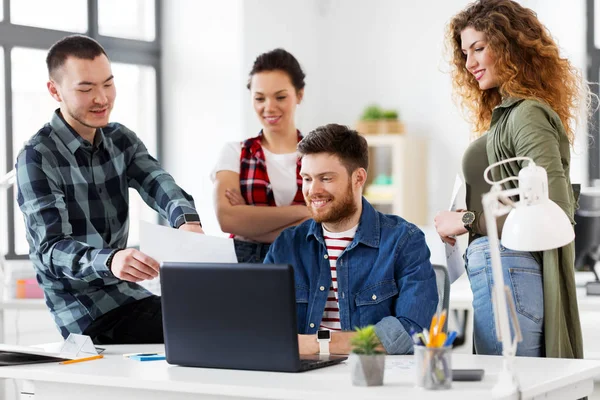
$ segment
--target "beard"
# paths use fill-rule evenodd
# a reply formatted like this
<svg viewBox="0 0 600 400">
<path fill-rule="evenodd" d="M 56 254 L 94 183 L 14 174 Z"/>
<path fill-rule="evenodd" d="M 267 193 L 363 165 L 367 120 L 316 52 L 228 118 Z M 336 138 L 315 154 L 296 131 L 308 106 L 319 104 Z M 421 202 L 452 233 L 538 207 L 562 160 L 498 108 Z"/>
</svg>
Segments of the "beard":
<svg viewBox="0 0 600 400">
<path fill-rule="evenodd" d="M 318 223 L 339 223 L 355 214 L 358 208 L 354 200 L 351 181 L 350 179 L 347 188 L 347 189 L 341 197 L 331 199 L 330 203 L 325 207 L 329 208 L 325 211 L 315 210 L 311 205 L 311 200 L 328 199 L 333 196 L 327 194 L 316 196 L 309 196 L 304 198 L 313 219 Z"/>
</svg>

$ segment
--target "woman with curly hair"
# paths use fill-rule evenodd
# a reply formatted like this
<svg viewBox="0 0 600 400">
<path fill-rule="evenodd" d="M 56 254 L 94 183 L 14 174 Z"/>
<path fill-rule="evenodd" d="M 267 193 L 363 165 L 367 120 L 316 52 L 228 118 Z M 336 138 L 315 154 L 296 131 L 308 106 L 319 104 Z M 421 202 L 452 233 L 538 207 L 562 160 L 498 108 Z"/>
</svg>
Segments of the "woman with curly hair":
<svg viewBox="0 0 600 400">
<path fill-rule="evenodd" d="M 574 140 L 574 130 L 581 99 L 590 99 L 585 83 L 580 74 L 567 59 L 561 57 L 556 43 L 533 11 L 510 0 L 478 0 L 452 18 L 447 31 L 447 38 L 451 53 L 452 78 L 455 97 L 469 116 L 477 136 L 463 155 L 463 169 L 467 191 L 467 210 L 440 212 L 435 219 L 436 230 L 444 242 L 454 244 L 456 235 L 469 233 L 469 244 L 465 256 L 467 271 L 473 293 L 475 351 L 479 354 L 501 354 L 502 349 L 496 335 L 491 294 L 492 275 L 489 246 L 481 201 L 482 195 L 491 189 L 483 177 L 484 169 L 495 162 L 518 156 L 530 157 L 547 171 L 549 195 L 563 210 L 573 223 L 576 204 L 569 176 L 570 164 L 570 147 Z M 561 248 L 537 253 L 515 251 L 500 247 L 505 282 L 511 290 L 524 340 L 518 344 L 517 355 L 575 358 L 583 358 L 582 341 L 574 278 L 574 242 Z M 525 162 L 515 161 L 493 169 L 492 176 L 495 181 L 517 175 Z M 518 186 L 513 180 L 503 184 L 506 189 Z M 499 236 L 505 219 L 499 218 L 498 231 Z"/>
</svg>

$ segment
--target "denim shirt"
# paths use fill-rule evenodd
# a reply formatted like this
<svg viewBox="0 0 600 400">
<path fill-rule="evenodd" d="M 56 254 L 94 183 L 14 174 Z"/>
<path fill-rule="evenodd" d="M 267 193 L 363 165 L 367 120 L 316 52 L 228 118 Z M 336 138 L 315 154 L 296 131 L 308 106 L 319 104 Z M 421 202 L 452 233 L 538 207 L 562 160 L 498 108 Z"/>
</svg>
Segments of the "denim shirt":
<svg viewBox="0 0 600 400">
<path fill-rule="evenodd" d="M 436 277 L 430 262 L 430 253 L 421 230 L 414 225 L 397 216 L 383 214 L 377 211 L 363 197 L 362 202 L 363 209 L 354 239 L 337 259 L 338 296 L 342 331 L 350 331 L 357 327 L 375 325 L 376 332 L 388 354 L 412 354 L 413 346 L 409 333 L 411 327 L 418 331 L 429 325 L 438 303 Z M 320 326 L 331 282 L 330 265 L 321 224 L 309 220 L 295 227 L 289 228 L 282 232 L 272 245 L 264 263 L 289 264 L 294 267 L 297 312 L 298 334 L 315 334 Z"/>
</svg>

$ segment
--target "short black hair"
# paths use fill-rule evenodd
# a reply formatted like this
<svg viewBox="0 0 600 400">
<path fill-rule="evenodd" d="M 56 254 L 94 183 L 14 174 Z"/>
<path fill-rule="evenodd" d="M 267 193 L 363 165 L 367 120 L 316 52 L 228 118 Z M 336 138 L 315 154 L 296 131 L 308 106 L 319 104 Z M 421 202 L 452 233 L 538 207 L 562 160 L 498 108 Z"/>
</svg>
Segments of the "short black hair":
<svg viewBox="0 0 600 400">
<path fill-rule="evenodd" d="M 317 128 L 306 135 L 298 144 L 298 151 L 301 157 L 311 154 L 327 153 L 332 154 L 337 156 L 346 168 L 349 174 L 352 174 L 356 169 L 361 168 L 368 170 L 369 158 L 369 151 L 366 139 L 356 131 L 351 129 L 346 126 L 337 124 L 329 124 Z"/>
<path fill-rule="evenodd" d="M 284 72 L 289 76 L 291 81 L 297 92 L 305 87 L 305 82 L 304 80 L 306 76 L 296 58 L 292 54 L 281 48 L 278 48 L 262 54 L 257 57 L 250 72 L 247 87 L 249 90 L 251 87 L 251 79 L 254 74 L 266 71 L 272 71 L 279 70 Z"/>
<path fill-rule="evenodd" d="M 98 56 L 103 54 L 108 57 L 103 47 L 95 40 L 87 36 L 78 34 L 64 37 L 51 46 L 47 55 L 46 60 L 49 76 L 53 77 L 56 70 L 63 66 L 67 58 L 71 56 L 80 59 L 93 60 Z"/>
</svg>

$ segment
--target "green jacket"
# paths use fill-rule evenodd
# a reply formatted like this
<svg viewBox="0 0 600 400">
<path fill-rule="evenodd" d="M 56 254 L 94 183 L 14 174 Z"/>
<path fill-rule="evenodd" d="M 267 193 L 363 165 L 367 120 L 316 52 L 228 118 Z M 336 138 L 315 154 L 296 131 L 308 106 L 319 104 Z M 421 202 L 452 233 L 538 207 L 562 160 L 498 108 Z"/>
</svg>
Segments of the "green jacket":
<svg viewBox="0 0 600 400">
<path fill-rule="evenodd" d="M 514 98 L 507 98 L 493 110 L 491 124 L 487 136 L 487 156 L 490 164 L 516 156 L 526 156 L 532 158 L 536 164 L 545 168 L 548 175 L 549 197 L 560 206 L 574 225 L 574 215 L 576 204 L 569 176 L 570 164 L 570 147 L 564 127 L 558 115 L 546 104 L 539 101 Z M 544 296 L 544 325 L 546 357 L 575 358 L 583 358 L 583 348 L 574 274 L 574 242 L 561 248 L 535 254 L 542 265 Z M 506 163 L 492 170 L 493 180 L 499 180 L 511 176 L 517 176 L 525 161 Z M 505 189 L 517 187 L 516 180 L 504 184 Z"/>
</svg>

